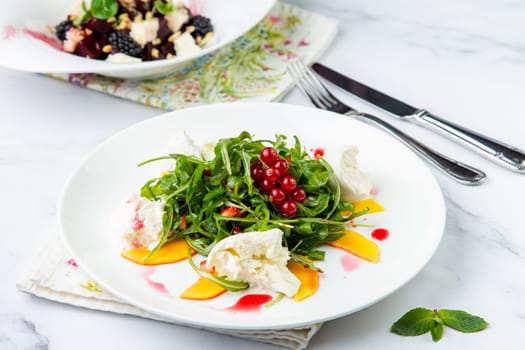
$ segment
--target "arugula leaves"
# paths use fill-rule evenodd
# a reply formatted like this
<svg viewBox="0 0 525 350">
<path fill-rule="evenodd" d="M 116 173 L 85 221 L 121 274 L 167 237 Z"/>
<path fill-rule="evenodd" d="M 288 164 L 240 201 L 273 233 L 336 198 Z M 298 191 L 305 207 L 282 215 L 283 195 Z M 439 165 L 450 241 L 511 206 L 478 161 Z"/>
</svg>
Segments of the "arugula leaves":
<svg viewBox="0 0 525 350">
<path fill-rule="evenodd" d="M 295 137 L 295 144 L 289 149 L 285 135 L 276 135 L 275 140 L 254 140 L 248 131 L 243 131 L 236 137 L 222 139 L 218 141 L 214 149 L 215 158 L 209 161 L 197 157 L 180 154 L 172 154 L 147 160 L 138 165 L 144 165 L 162 159 L 174 159 L 176 168 L 167 174 L 147 181 L 141 189 L 141 195 L 151 200 L 165 200 L 164 236 L 158 246 L 177 238 L 184 237 L 190 246 L 205 257 L 216 243 L 236 232 L 263 231 L 273 228 L 283 229 L 283 244 L 289 248 L 293 260 L 298 261 L 316 269 L 312 260 L 324 260 L 324 252 L 315 249 L 326 242 L 335 240 L 342 236 L 344 227 L 350 220 L 365 213 L 350 214 L 353 210 L 353 205 L 349 202 L 341 199 L 340 186 L 331 168 L 326 161 L 312 159 L 303 148 L 299 140 Z M 298 205 L 298 214 L 292 218 L 285 218 L 264 193 L 258 189 L 250 175 L 250 168 L 257 160 L 262 149 L 269 145 L 274 147 L 282 158 L 289 159 L 289 172 L 307 192 L 307 199 Z M 240 214 L 236 216 L 224 216 L 220 213 L 226 208 L 238 208 Z M 183 216 L 185 225 L 180 224 Z"/>
<path fill-rule="evenodd" d="M 424 334 L 430 331 L 433 341 L 436 342 L 442 338 L 444 331 L 444 325 L 464 333 L 478 332 L 485 329 L 489 324 L 481 317 L 473 315 L 461 310 L 449 310 L 445 309 L 437 310 L 431 310 L 423 308 L 416 308 L 407 312 L 397 321 L 391 326 L 391 332 L 405 336 L 416 336 Z"/>
</svg>

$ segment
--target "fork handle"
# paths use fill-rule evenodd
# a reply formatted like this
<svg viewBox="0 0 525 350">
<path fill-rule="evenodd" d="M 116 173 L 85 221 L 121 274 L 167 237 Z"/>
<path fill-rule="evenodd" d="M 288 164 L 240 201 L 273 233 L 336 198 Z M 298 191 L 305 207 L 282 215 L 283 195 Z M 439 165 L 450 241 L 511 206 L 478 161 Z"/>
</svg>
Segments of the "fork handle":
<svg viewBox="0 0 525 350">
<path fill-rule="evenodd" d="M 439 132 L 452 139 L 468 146 L 482 155 L 510 169 L 523 173 L 525 173 L 525 152 L 514 147 L 503 143 L 458 125 L 444 120 L 432 114 L 425 110 L 419 110 L 407 119 Z"/>
<path fill-rule="evenodd" d="M 486 178 L 486 174 L 482 171 L 473 167 L 450 158 L 431 149 L 410 136 L 406 134 L 392 125 L 377 117 L 366 113 L 352 112 L 346 114 L 360 119 L 370 124 L 378 126 L 395 137 L 439 169 L 461 183 L 471 185 L 479 184 Z"/>
</svg>

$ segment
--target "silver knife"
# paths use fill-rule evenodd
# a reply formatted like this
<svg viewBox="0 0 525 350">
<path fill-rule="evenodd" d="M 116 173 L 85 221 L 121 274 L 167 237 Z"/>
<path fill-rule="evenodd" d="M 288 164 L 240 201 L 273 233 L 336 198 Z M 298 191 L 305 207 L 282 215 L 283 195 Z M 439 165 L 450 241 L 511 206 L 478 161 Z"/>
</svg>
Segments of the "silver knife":
<svg viewBox="0 0 525 350">
<path fill-rule="evenodd" d="M 480 134 L 458 125 L 444 120 L 423 109 L 416 108 L 339 73 L 319 63 L 314 63 L 311 68 L 321 76 L 334 84 L 376 106 L 381 108 L 387 111 L 403 120 L 414 122 L 442 134 L 463 145 L 465 145 L 491 160 L 510 169 L 523 173 L 525 173 L 525 152 L 517 148 Z"/>
</svg>

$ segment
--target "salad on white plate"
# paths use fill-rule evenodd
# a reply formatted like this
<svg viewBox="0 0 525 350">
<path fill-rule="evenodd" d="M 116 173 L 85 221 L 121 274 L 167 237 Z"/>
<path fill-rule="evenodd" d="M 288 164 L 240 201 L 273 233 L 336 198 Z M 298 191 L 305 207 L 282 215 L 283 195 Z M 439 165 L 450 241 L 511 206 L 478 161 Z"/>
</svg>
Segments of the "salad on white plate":
<svg viewBox="0 0 525 350">
<path fill-rule="evenodd" d="M 196 60 L 228 44 L 245 33 L 261 20 L 270 10 L 277 0 L 261 0 L 251 3 L 240 0 L 187 0 L 179 2 L 171 0 L 60 0 L 50 2 L 28 0 L 14 4 L 0 15 L 0 29 L 4 34 L 0 39 L 0 65 L 12 69 L 40 73 L 95 73 L 113 77 L 131 79 L 146 79 L 179 72 L 197 65 Z"/>
</svg>

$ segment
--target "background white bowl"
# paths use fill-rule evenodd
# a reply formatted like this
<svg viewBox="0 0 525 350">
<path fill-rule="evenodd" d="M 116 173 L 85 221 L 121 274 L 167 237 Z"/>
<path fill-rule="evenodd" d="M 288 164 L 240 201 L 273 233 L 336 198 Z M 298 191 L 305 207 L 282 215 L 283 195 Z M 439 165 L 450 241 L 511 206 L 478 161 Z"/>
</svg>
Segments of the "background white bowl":
<svg viewBox="0 0 525 350">
<path fill-rule="evenodd" d="M 100 60 L 88 59 L 63 52 L 25 33 L 23 29 L 28 29 L 36 32 L 49 34 L 47 26 L 53 27 L 65 18 L 76 0 L 53 0 L 49 1 L 33 0 L 20 0 L 3 9 L 0 15 L 0 65 L 12 69 L 37 73 L 95 73 L 113 77 L 132 79 L 144 79 L 178 72 L 195 64 L 198 58 L 206 55 L 229 43 L 249 30 L 263 18 L 275 4 L 276 0 L 259 0 L 255 1 L 235 0 L 183 0 L 187 5 L 191 4 L 200 8 L 200 13 L 210 18 L 215 29 L 215 40 L 196 54 L 166 60 L 152 61 L 136 63 L 111 63 Z"/>
</svg>

